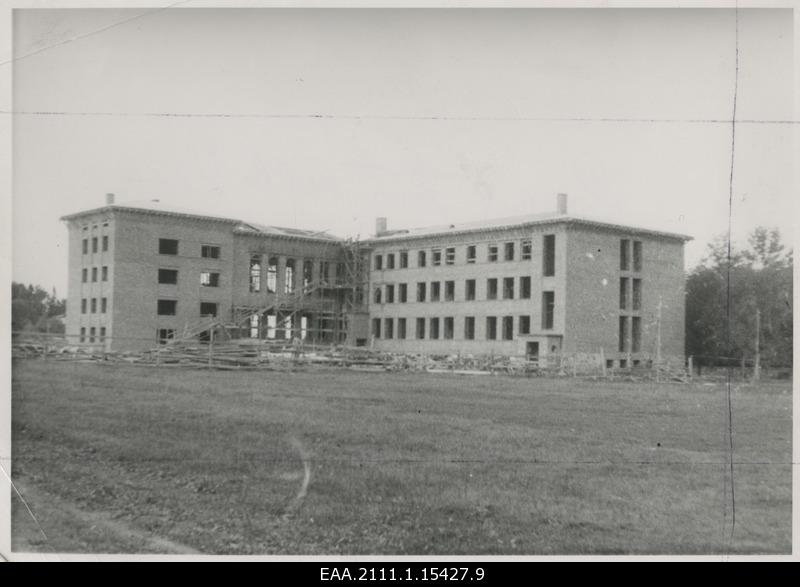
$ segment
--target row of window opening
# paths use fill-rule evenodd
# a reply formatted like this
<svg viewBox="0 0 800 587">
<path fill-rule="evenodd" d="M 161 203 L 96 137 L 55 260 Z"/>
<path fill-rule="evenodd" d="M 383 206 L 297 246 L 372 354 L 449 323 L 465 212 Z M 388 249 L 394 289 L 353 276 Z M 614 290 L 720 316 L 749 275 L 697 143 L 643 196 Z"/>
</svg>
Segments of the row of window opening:
<svg viewBox="0 0 800 587">
<path fill-rule="evenodd" d="M 175 285 L 178 283 L 178 270 L 172 269 L 158 268 L 158 284 Z M 211 271 L 200 271 L 200 285 L 204 287 L 219 287 L 220 283 L 220 273 Z"/>
<path fill-rule="evenodd" d="M 346 268 L 345 264 L 323 261 L 318 263 L 318 284 L 328 284 L 332 264 L 335 268 L 335 284 L 344 284 L 345 280 Z M 252 255 L 249 264 L 249 290 L 252 294 L 261 292 L 262 284 L 262 255 Z M 292 294 L 296 292 L 297 262 L 294 258 L 287 258 L 284 263 L 283 270 L 284 277 L 283 284 L 283 293 Z M 274 256 L 267 259 L 266 270 L 266 293 L 278 293 L 279 258 Z M 301 266 L 301 286 L 304 293 L 308 293 L 313 288 L 314 280 L 314 264 L 312 260 L 304 259 Z"/>
<path fill-rule="evenodd" d="M 500 293 L 499 289 L 502 284 L 502 299 L 514 299 L 517 292 L 519 299 L 531 299 L 531 276 L 519 276 L 519 289 L 516 290 L 515 283 L 518 278 L 512 277 L 500 278 L 486 278 L 486 300 L 497 300 Z M 456 282 L 452 280 L 441 282 L 416 282 L 416 302 L 424 302 L 455 301 Z M 373 292 L 373 302 L 377 304 L 388 303 L 395 303 L 395 299 L 400 303 L 406 303 L 408 298 L 408 284 L 404 283 L 388 284 L 376 287 Z M 476 301 L 477 279 L 467 279 L 464 283 L 464 301 Z M 442 298 L 442 282 L 444 286 L 444 294 Z"/>
<path fill-rule="evenodd" d="M 91 249 L 92 253 L 98 253 L 100 248 L 104 252 L 108 251 L 109 242 L 109 238 L 107 235 L 103 235 L 100 240 L 98 237 L 91 237 Z M 84 255 L 89 253 L 90 240 L 87 238 L 82 239 L 82 252 Z"/>
<path fill-rule="evenodd" d="M 107 313 L 107 300 L 106 296 L 101 298 L 81 298 L 81 314 L 93 313 L 92 314 L 98 313 L 98 299 L 99 301 L 99 313 Z"/>
<path fill-rule="evenodd" d="M 160 238 L 158 250 L 159 254 L 164 255 L 179 255 L 179 240 L 175 239 Z M 219 259 L 221 252 L 221 247 L 216 245 L 205 245 L 201 244 L 200 249 L 200 258 Z"/>
<path fill-rule="evenodd" d="M 414 337 L 419 340 L 425 339 L 432 340 L 453 340 L 455 336 L 455 317 L 417 317 L 415 321 L 415 330 Z M 407 324 L 407 318 L 372 318 L 372 336 L 377 339 L 408 339 Z M 486 340 L 514 340 L 514 315 L 506 316 L 486 316 L 484 335 Z M 465 316 L 463 320 L 463 340 L 476 340 L 476 316 Z M 517 316 L 517 332 L 521 337 L 531 334 L 531 316 L 527 315 Z M 542 314 L 542 329 L 547 330 L 553 327 L 552 305 L 549 310 Z"/>
<path fill-rule="evenodd" d="M 98 267 L 91 267 L 91 282 L 98 282 L 98 278 L 104 282 L 108 281 L 108 266 L 101 266 L 98 272 Z M 89 280 L 89 268 L 83 268 L 82 271 L 81 278 L 83 283 L 87 283 Z"/>
<path fill-rule="evenodd" d="M 456 247 L 446 247 L 421 250 L 417 251 L 417 267 L 422 268 L 427 266 L 429 252 L 431 266 L 454 265 L 456 261 Z M 374 254 L 374 270 L 392 270 L 396 268 L 404 269 L 408 268 L 409 258 L 409 251 L 402 251 L 398 253 Z M 555 275 L 555 235 L 545 235 L 543 251 L 543 271 L 545 276 Z M 502 243 L 503 261 L 516 261 L 517 241 Z M 519 242 L 520 260 L 531 260 L 533 248 L 532 239 L 525 239 Z M 498 262 L 500 258 L 500 244 L 488 244 L 486 262 Z M 477 262 L 477 245 L 466 245 L 466 264 L 473 264 Z M 397 268 L 395 263 L 396 255 L 398 262 Z"/>
</svg>

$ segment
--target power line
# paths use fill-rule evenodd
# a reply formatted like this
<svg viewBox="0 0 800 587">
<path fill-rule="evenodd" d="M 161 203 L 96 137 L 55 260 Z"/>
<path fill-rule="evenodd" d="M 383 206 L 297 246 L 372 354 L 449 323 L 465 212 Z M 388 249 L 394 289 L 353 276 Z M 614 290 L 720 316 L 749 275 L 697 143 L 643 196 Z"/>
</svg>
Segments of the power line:
<svg viewBox="0 0 800 587">
<path fill-rule="evenodd" d="M 715 118 L 662 118 L 588 117 L 535 117 L 481 116 L 423 115 L 338 114 L 322 113 L 234 113 L 144 112 L 62 111 L 48 111 L 0 110 L 0 114 L 21 116 L 104 117 L 191 118 L 295 119 L 346 120 L 428 121 L 525 122 L 574 122 L 578 123 L 589 122 L 609 123 L 702 124 L 720 124 L 729 125 L 733 123 L 733 119 Z M 735 122 L 739 124 L 795 125 L 799 120 L 740 119 Z"/>
<path fill-rule="evenodd" d="M 187 3 L 193 0 L 179 0 L 179 1 L 160 8 L 153 9 L 145 11 L 130 18 L 115 22 L 104 27 L 43 47 L 30 52 L 8 60 L 0 62 L 0 66 L 4 66 L 27 58 L 58 47 L 96 35 L 138 19 L 172 8 L 178 5 Z"/>
</svg>

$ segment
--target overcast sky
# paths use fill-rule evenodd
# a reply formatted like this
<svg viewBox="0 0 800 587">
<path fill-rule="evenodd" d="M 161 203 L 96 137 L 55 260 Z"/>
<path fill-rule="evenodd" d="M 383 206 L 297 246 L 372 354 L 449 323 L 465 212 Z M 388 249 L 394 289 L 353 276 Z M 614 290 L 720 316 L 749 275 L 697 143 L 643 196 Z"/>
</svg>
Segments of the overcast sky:
<svg viewBox="0 0 800 587">
<path fill-rule="evenodd" d="M 696 237 L 687 247 L 687 269 L 699 261 L 710 238 L 727 230 L 731 136 L 736 46 L 734 10 L 699 10 L 307 10 L 178 8 L 166 10 L 27 10 L 15 12 L 13 278 L 18 281 L 38 284 L 66 295 L 67 231 L 59 216 L 103 204 L 104 193 L 115 192 L 118 203 L 156 198 L 165 204 L 270 224 L 331 231 L 342 236 L 370 235 L 376 216 L 388 216 L 390 229 L 553 211 L 556 192 L 568 192 L 570 213 L 685 233 Z M 778 226 L 790 240 L 792 224 L 792 125 L 767 122 L 792 120 L 793 28 L 791 10 L 739 10 L 739 66 L 733 220 L 734 239 L 742 238 L 756 225 Z"/>
</svg>

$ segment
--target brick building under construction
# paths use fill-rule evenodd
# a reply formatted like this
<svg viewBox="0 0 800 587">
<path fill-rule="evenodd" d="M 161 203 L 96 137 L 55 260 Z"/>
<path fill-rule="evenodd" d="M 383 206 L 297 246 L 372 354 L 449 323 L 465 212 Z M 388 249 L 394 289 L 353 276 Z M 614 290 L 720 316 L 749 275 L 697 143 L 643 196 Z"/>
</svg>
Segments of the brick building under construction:
<svg viewBox="0 0 800 587">
<path fill-rule="evenodd" d="M 566 195 L 559 194 L 555 213 L 408 230 L 388 230 L 386 219 L 378 218 L 374 237 L 360 241 L 341 239 L 325 233 L 276 227 L 170 209 L 151 203 L 146 206 L 116 204 L 109 193 L 105 206 L 63 217 L 69 228 L 69 274 L 66 329 L 71 341 L 117 350 L 141 349 L 178 339 L 287 339 L 324 344 L 344 344 L 404 353 L 496 355 L 539 357 L 562 353 L 600 355 L 618 367 L 658 358 L 682 360 L 684 352 L 684 245 L 689 236 L 600 222 L 567 214 Z"/>
</svg>

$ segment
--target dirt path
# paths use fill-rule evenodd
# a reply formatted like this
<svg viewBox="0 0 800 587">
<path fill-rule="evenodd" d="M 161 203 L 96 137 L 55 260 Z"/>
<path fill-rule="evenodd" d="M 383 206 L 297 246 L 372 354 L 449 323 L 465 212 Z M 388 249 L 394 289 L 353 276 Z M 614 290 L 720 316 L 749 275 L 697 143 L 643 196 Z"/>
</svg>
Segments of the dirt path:
<svg viewBox="0 0 800 587">
<path fill-rule="evenodd" d="M 13 490 L 14 511 L 13 517 L 12 552 L 80 552 L 186 554 L 201 554 L 195 549 L 132 527 L 112 518 L 107 512 L 89 512 L 31 485 L 15 480 L 15 486 L 25 500 L 35 519 L 31 515 Z"/>
</svg>

